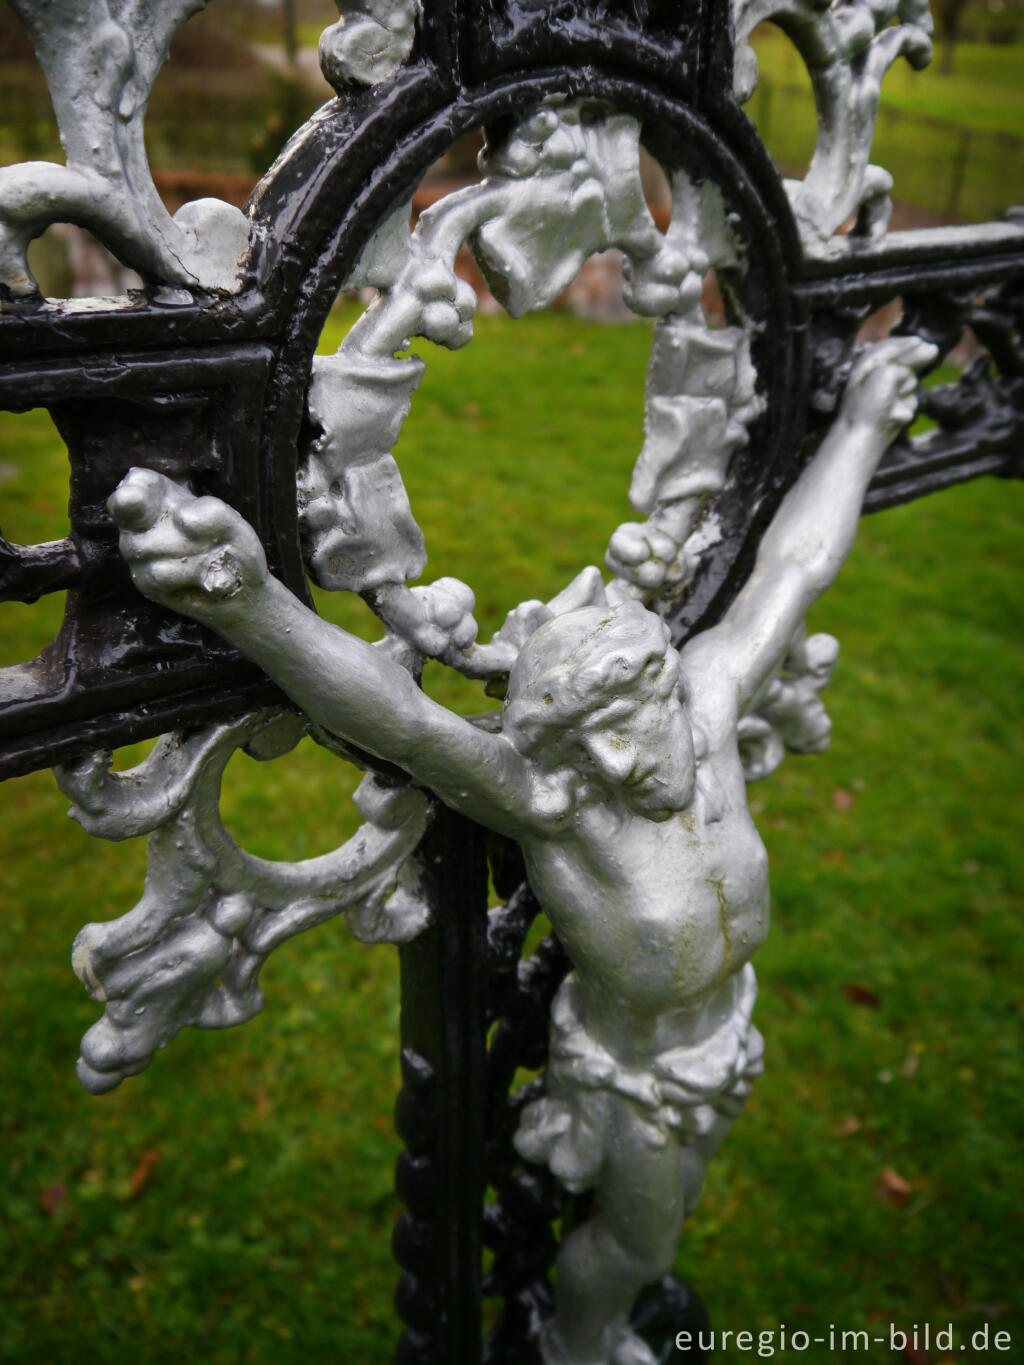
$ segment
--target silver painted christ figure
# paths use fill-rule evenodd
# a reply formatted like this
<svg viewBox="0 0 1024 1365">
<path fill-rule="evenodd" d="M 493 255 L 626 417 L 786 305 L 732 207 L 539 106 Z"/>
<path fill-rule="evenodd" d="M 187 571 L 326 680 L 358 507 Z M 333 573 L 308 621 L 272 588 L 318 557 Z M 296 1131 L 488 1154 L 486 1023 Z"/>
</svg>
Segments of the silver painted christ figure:
<svg viewBox="0 0 1024 1365">
<path fill-rule="evenodd" d="M 135 582 L 145 595 L 214 628 L 257 663 L 318 726 L 401 768 L 455 809 L 521 843 L 532 887 L 568 952 L 574 968 L 554 1002 L 546 1096 L 526 1107 L 515 1142 L 525 1159 L 546 1162 L 571 1190 L 595 1190 L 594 1214 L 567 1237 L 558 1259 L 557 1309 L 541 1332 L 546 1365 L 651 1365 L 654 1356 L 627 1324 L 636 1295 L 671 1266 L 684 1219 L 696 1204 L 706 1164 L 728 1131 L 761 1067 L 761 1039 L 750 1019 L 756 991 L 751 959 L 769 929 L 768 859 L 748 809 L 740 743 L 743 718 L 783 663 L 807 611 L 832 582 L 852 545 L 867 484 L 892 439 L 913 417 L 918 371 L 933 359 L 934 348 L 912 337 L 880 342 L 860 353 L 829 434 L 781 504 L 761 541 L 754 571 L 720 622 L 675 650 L 663 620 L 634 597 L 575 607 L 547 620 L 525 638 L 511 666 L 499 734 L 483 731 L 426 697 L 402 662 L 319 618 L 269 574 L 259 538 L 232 508 L 212 497 L 197 497 L 152 470 L 133 469 L 110 502 Z"/>
</svg>

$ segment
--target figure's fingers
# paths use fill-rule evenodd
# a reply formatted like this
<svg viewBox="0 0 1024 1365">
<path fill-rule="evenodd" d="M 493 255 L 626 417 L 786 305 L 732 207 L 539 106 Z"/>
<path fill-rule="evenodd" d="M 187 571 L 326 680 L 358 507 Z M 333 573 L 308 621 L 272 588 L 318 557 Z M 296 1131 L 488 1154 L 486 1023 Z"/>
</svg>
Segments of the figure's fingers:
<svg viewBox="0 0 1024 1365">
<path fill-rule="evenodd" d="M 851 382 L 861 382 L 877 369 L 898 365 L 918 372 L 932 363 L 938 357 L 938 347 L 915 336 L 888 337 L 868 347 L 857 356 L 851 375 Z"/>
<path fill-rule="evenodd" d="M 121 554 L 132 563 L 144 564 L 159 558 L 179 558 L 193 554 L 195 547 L 191 539 L 168 517 L 161 517 L 150 528 L 137 531 L 122 530 L 120 537 Z"/>
<path fill-rule="evenodd" d="M 451 631 L 458 623 L 463 615 L 457 604 L 450 599 L 439 596 L 429 602 L 428 607 L 429 615 L 433 623 L 444 630 Z"/>
<path fill-rule="evenodd" d="M 219 499 L 211 496 L 205 496 L 181 503 L 172 513 L 172 521 L 189 539 L 212 546 L 226 539 L 237 529 L 239 517 L 237 512 Z"/>
<path fill-rule="evenodd" d="M 107 506 L 116 524 L 124 531 L 146 531 L 155 524 L 168 501 L 168 491 L 177 487 L 168 479 L 149 468 L 133 467 L 110 496 Z"/>
<path fill-rule="evenodd" d="M 440 657 L 448 646 L 448 638 L 447 633 L 432 624 L 425 624 L 411 632 L 411 639 L 419 651 L 432 657 Z"/>
<path fill-rule="evenodd" d="M 937 346 L 916 336 L 890 338 L 892 345 L 892 359 L 898 363 L 905 365 L 918 373 L 938 359 L 939 351 Z"/>
<path fill-rule="evenodd" d="M 897 389 L 898 394 L 902 397 L 910 397 L 916 395 L 919 382 L 915 374 L 911 372 L 906 374 L 899 382 Z"/>
<path fill-rule="evenodd" d="M 451 633 L 452 645 L 459 650 L 465 650 L 476 641 L 478 633 L 478 626 L 472 615 L 466 615 L 453 629 Z"/>
<path fill-rule="evenodd" d="M 917 371 L 932 363 L 938 357 L 938 347 L 916 336 L 892 336 L 874 344 L 864 355 L 864 364 L 865 372 L 883 365 L 901 365 Z"/>
<path fill-rule="evenodd" d="M 176 593 L 186 589 L 195 589 L 199 584 L 200 561 L 189 558 L 162 558 L 149 562 L 140 563 L 133 569 L 133 575 L 140 590 L 162 595 Z"/>
</svg>

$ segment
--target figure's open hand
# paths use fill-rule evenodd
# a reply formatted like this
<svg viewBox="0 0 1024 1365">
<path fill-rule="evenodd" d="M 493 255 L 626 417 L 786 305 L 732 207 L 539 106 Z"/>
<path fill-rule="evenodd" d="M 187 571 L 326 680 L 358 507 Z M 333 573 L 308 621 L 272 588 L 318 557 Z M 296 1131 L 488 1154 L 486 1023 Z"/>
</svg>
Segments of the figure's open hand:
<svg viewBox="0 0 1024 1365">
<path fill-rule="evenodd" d="M 148 469 L 133 467 L 108 500 L 108 507 L 121 532 L 120 547 L 139 590 L 152 600 L 203 620 L 215 620 L 218 608 L 259 588 L 269 575 L 264 553 L 256 533 L 235 510 L 213 496 L 196 497 L 163 475 Z"/>
<path fill-rule="evenodd" d="M 916 337 L 891 337 L 866 348 L 854 363 L 842 401 L 842 412 L 853 424 L 872 427 L 890 440 L 912 421 L 917 409 L 918 374 L 934 361 L 938 353 L 935 346 Z"/>
</svg>

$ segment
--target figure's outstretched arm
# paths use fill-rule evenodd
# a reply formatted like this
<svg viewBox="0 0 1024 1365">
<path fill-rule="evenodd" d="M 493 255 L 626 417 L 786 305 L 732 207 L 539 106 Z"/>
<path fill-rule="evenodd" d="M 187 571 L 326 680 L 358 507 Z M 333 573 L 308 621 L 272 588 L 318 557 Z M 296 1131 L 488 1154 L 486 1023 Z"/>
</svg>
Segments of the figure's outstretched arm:
<svg viewBox="0 0 1024 1365">
<path fill-rule="evenodd" d="M 705 673 L 720 682 L 726 677 L 733 682 L 740 714 L 780 662 L 805 613 L 835 579 L 853 544 L 867 487 L 884 452 L 915 414 L 916 373 L 934 360 L 936 348 L 916 337 L 886 339 L 866 349 L 854 365 L 836 419 L 819 448 L 781 504 L 761 542 L 752 575 L 718 626 L 695 637 L 681 652 L 687 674 Z"/>
<path fill-rule="evenodd" d="M 529 763 L 503 738 L 483 732 L 425 696 L 407 671 L 385 653 L 318 617 L 269 574 L 260 540 L 240 515 L 217 498 L 194 496 L 154 470 L 132 469 L 113 494 L 108 505 L 121 531 L 120 545 L 137 587 L 147 597 L 195 618 L 219 632 L 259 666 L 319 725 L 382 758 L 396 763 L 455 807 L 503 833 L 518 834 L 530 825 L 531 773 Z"/>
</svg>

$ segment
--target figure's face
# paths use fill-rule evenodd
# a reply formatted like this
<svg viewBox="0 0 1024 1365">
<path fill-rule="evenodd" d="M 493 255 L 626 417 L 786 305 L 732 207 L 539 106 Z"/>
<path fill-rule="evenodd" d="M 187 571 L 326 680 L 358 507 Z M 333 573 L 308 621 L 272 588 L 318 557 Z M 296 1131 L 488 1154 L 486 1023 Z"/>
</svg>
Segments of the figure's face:
<svg viewBox="0 0 1024 1365">
<path fill-rule="evenodd" d="M 574 736 L 577 748 L 576 760 L 581 770 L 624 801 L 631 810 L 649 819 L 662 820 L 691 803 L 694 788 L 695 766 L 692 734 L 685 710 L 678 697 L 678 660 L 671 649 L 663 658 L 652 660 L 629 690 L 581 721 Z"/>
</svg>

